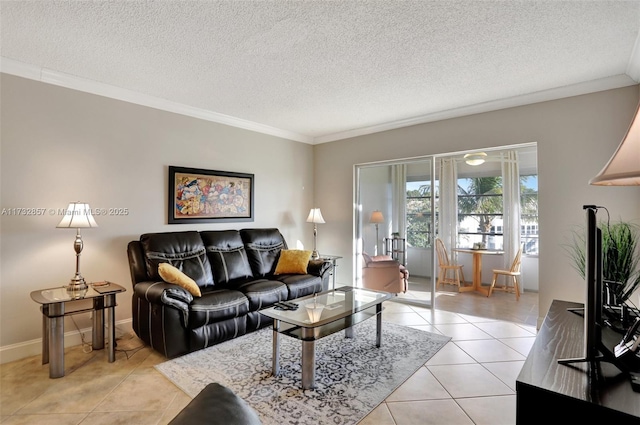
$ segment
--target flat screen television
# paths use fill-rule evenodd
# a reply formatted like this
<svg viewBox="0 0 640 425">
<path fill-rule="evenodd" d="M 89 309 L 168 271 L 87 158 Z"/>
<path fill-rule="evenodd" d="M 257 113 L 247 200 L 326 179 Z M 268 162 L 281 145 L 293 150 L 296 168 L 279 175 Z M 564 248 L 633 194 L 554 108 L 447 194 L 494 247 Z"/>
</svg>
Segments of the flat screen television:
<svg viewBox="0 0 640 425">
<path fill-rule="evenodd" d="M 573 309 L 574 312 L 582 314 L 584 318 L 584 343 L 582 357 L 557 360 L 561 364 L 567 364 L 586 362 L 592 371 L 597 370 L 598 362 L 606 358 L 611 359 L 611 352 L 601 342 L 603 321 L 602 316 L 603 309 L 602 304 L 603 275 L 602 231 L 598 228 L 596 220 L 597 206 L 593 205 L 584 205 L 583 208 L 586 212 L 586 224 L 585 273 L 586 289 L 584 309 Z"/>
</svg>

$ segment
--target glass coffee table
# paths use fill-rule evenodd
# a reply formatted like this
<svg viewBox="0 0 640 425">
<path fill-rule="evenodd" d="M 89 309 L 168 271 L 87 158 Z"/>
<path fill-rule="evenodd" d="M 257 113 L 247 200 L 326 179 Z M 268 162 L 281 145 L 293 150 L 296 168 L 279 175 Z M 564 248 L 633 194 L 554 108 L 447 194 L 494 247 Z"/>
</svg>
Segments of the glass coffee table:
<svg viewBox="0 0 640 425">
<path fill-rule="evenodd" d="M 376 316 L 376 347 L 381 347 L 382 329 L 382 303 L 392 297 L 390 293 L 350 287 L 347 286 L 300 298 L 288 301 L 298 305 L 298 310 L 284 310 L 274 307 L 261 310 L 260 313 L 273 319 L 273 341 L 272 372 L 274 376 L 279 375 L 280 335 L 286 335 L 302 341 L 302 389 L 312 389 L 315 385 L 315 341 L 344 329 L 346 338 L 352 338 L 354 334 L 353 329 L 354 325 L 372 317 Z"/>
</svg>

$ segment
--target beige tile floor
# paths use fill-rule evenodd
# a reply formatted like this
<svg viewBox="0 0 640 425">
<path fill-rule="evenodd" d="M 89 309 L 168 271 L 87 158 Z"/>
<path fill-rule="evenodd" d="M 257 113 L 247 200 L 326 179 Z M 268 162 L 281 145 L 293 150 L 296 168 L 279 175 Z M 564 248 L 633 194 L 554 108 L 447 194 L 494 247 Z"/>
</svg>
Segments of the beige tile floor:
<svg viewBox="0 0 640 425">
<path fill-rule="evenodd" d="M 537 315 L 537 293 L 526 293 L 517 304 L 512 294 L 496 293 L 490 299 L 475 293 L 459 293 L 444 291 L 438 293 L 435 310 L 397 302 L 385 302 L 384 320 L 451 336 L 452 340 L 362 421 L 361 425 L 458 424 L 515 424 L 515 380 L 535 337 L 535 319 Z M 104 350 L 84 353 L 80 345 L 65 349 L 65 378 L 48 379 L 48 366 L 42 366 L 39 355 L 0 365 L 0 423 L 4 425 L 15 424 L 167 424 L 191 399 L 154 369 L 153 365 L 166 361 L 162 356 L 143 346 L 135 336 L 128 334 L 118 340 L 116 362 L 108 364 Z M 410 291 L 400 298 L 424 298 L 425 293 L 418 280 L 410 284 Z"/>
</svg>

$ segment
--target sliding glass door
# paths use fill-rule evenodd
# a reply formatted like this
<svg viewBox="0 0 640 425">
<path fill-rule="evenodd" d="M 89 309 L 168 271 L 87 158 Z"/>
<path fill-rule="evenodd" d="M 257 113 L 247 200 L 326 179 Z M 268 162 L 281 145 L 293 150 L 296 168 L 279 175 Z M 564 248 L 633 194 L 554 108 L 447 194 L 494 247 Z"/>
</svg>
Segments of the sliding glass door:
<svg viewBox="0 0 640 425">
<path fill-rule="evenodd" d="M 436 291 L 437 258 L 433 246 L 436 237 L 441 238 L 448 250 L 481 246 L 504 253 L 488 257 L 480 275 L 480 285 L 490 282 L 492 268 L 508 268 L 516 251 L 524 245 L 522 288 L 537 292 L 538 223 L 537 218 L 537 149 L 534 143 L 478 151 L 452 153 L 406 160 L 398 160 L 355 165 L 354 229 L 356 262 L 354 273 L 358 287 L 362 285 L 363 253 L 371 256 L 388 255 L 404 264 L 410 275 L 408 292 L 397 295 L 394 300 L 411 304 L 435 307 Z M 449 252 L 454 262 L 464 265 L 466 279 L 473 276 L 471 257 L 463 255 L 458 257 L 454 251 Z M 446 284 L 442 293 L 450 297 L 458 293 L 455 287 Z"/>
<path fill-rule="evenodd" d="M 396 300 L 404 302 L 430 306 L 435 294 L 435 289 L 432 284 L 432 278 L 434 267 L 434 255 L 432 247 L 436 227 L 435 216 L 435 176 L 432 172 L 434 160 L 431 156 L 419 159 L 357 165 L 355 169 L 356 185 L 356 210 L 354 227 L 356 235 L 356 280 L 361 286 L 362 253 L 372 256 L 386 255 L 396 259 L 406 267 L 411 276 L 409 287 L 406 293 L 399 294 Z"/>
</svg>

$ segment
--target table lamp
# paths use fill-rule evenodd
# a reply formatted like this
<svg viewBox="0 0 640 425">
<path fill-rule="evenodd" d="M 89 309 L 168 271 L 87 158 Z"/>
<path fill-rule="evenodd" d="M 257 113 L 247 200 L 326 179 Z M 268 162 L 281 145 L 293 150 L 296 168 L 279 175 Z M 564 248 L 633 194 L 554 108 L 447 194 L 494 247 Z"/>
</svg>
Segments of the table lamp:
<svg viewBox="0 0 640 425">
<path fill-rule="evenodd" d="M 75 228 L 77 231 L 74 243 L 74 249 L 76 253 L 76 271 L 74 276 L 66 287 L 68 291 L 80 291 L 88 288 L 85 280 L 80 273 L 80 255 L 83 248 L 83 243 L 79 228 L 88 228 L 99 227 L 92 216 L 89 204 L 78 202 L 71 202 L 68 207 L 63 218 L 56 227 L 59 228 Z"/>
<path fill-rule="evenodd" d="M 306 221 L 314 224 L 314 233 L 313 231 L 314 239 L 314 248 L 310 259 L 316 260 L 320 258 L 319 254 L 317 250 L 317 224 L 324 224 L 325 222 L 322 215 L 320 208 L 311 209 Z"/>
</svg>

